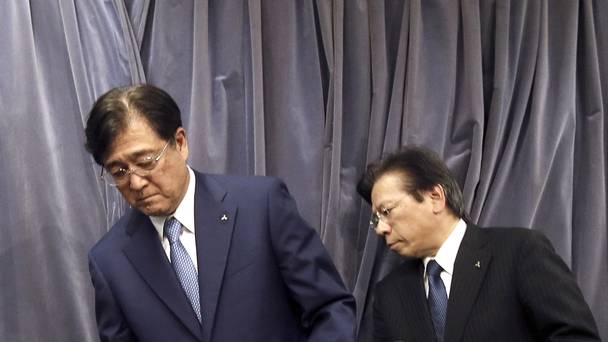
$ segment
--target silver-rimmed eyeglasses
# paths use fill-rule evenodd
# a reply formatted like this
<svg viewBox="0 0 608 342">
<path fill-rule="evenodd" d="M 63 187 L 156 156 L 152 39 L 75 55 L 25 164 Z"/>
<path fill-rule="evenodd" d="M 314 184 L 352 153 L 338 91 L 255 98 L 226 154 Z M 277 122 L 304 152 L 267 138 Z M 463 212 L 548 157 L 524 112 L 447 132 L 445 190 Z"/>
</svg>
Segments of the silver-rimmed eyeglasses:
<svg viewBox="0 0 608 342">
<path fill-rule="evenodd" d="M 377 211 L 372 213 L 369 224 L 369 228 L 372 230 L 376 230 L 380 221 L 384 222 L 386 223 L 389 218 L 392 211 L 399 206 L 400 202 L 406 197 L 404 196 L 395 202 L 389 207 L 382 207 Z"/>
<path fill-rule="evenodd" d="M 126 168 L 118 165 L 107 168 L 102 166 L 100 177 L 107 183 L 114 186 L 120 186 L 126 183 L 130 179 L 131 173 L 143 177 L 147 177 L 156 167 L 161 158 L 164 156 L 165 152 L 171 141 L 168 141 L 158 155 L 155 156 L 151 155 L 145 156 L 139 159 L 135 162 L 133 167 Z"/>
</svg>

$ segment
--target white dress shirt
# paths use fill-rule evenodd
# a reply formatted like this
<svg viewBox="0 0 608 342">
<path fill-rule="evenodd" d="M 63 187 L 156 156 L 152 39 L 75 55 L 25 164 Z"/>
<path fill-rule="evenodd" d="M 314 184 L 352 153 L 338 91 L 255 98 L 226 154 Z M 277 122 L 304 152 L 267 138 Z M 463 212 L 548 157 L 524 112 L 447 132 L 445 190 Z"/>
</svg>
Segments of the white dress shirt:
<svg viewBox="0 0 608 342">
<path fill-rule="evenodd" d="M 168 238 L 163 234 L 164 224 L 167 219 L 174 217 L 181 223 L 184 228 L 180 237 L 180 241 L 191 258 L 198 271 L 197 256 L 195 234 L 194 205 L 195 177 L 193 170 L 188 165 L 189 181 L 187 190 L 184 197 L 173 214 L 168 216 L 150 216 L 151 221 L 157 231 L 160 241 L 169 261 L 170 259 L 170 244 Z"/>
<path fill-rule="evenodd" d="M 451 283 L 453 276 L 454 265 L 456 257 L 467 227 L 466 223 L 461 219 L 460 219 L 453 230 L 444 242 L 434 257 L 427 257 L 423 259 L 424 267 L 424 283 L 426 295 L 428 298 L 428 289 L 429 289 L 427 272 L 426 271 L 426 267 L 429 261 L 434 259 L 441 266 L 443 270 L 440 275 L 445 287 L 448 298 L 450 294 Z"/>
</svg>

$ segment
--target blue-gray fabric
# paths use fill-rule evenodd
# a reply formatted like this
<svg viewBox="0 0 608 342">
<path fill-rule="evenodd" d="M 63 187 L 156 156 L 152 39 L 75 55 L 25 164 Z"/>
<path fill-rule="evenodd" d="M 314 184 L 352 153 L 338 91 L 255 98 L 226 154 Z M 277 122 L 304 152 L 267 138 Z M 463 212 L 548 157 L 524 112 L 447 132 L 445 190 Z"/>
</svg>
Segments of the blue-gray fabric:
<svg viewBox="0 0 608 342">
<path fill-rule="evenodd" d="M 304 217 L 318 230 L 347 284 L 354 290 L 359 305 L 360 341 L 371 341 L 370 296 L 375 284 L 400 260 L 367 228 L 371 208 L 356 195 L 355 185 L 366 164 L 406 143 L 420 143 L 440 152 L 461 183 L 473 221 L 485 226 L 524 226 L 544 232 L 573 271 L 594 314 L 603 339 L 608 341 L 608 297 L 607 158 L 608 54 L 608 2 L 599 0 L 550 0 L 528 1 L 496 0 L 310 0 L 306 1 L 110 0 L 33 0 L 2 2 L 0 18 L 0 200 L 2 212 L 0 248 L 0 341 L 97 341 L 91 288 L 85 253 L 125 211 L 125 204 L 119 193 L 99 180 L 99 168 L 85 151 L 83 129 L 91 103 L 110 87 L 147 81 L 169 90 L 182 108 L 194 168 L 211 172 L 274 175 L 285 179 Z"/>
</svg>

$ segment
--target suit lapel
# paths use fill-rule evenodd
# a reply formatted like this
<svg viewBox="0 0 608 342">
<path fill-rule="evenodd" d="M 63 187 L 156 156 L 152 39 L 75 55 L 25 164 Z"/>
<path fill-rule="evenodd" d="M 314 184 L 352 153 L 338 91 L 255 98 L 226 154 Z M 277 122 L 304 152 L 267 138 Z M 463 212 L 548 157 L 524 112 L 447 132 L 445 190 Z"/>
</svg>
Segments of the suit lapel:
<svg viewBox="0 0 608 342">
<path fill-rule="evenodd" d="M 403 318 L 402 323 L 403 328 L 402 335 L 407 337 L 406 340 L 421 341 L 435 341 L 434 330 L 427 303 L 423 280 L 423 263 L 418 259 L 414 260 L 408 260 L 401 266 L 405 269 L 399 273 L 401 278 L 397 283 L 402 315 Z"/>
<path fill-rule="evenodd" d="M 474 304 L 486 273 L 490 265 L 492 257 L 490 249 L 487 246 L 487 238 L 480 229 L 472 225 L 468 225 L 467 230 L 462 241 L 455 261 L 454 270 L 447 311 L 445 338 L 445 342 L 456 341 L 460 341 L 462 335 L 472 308 Z"/>
<path fill-rule="evenodd" d="M 196 172 L 195 214 L 197 257 L 198 261 L 200 297 L 204 340 L 209 341 L 212 333 L 225 270 L 237 211 L 236 203 L 230 202 L 226 190 L 210 177 Z"/>
<path fill-rule="evenodd" d="M 127 231 L 131 238 L 123 250 L 128 259 L 139 274 L 148 284 L 165 305 L 170 309 L 191 332 L 195 336 L 199 339 L 201 339 L 200 325 L 195 315 L 164 252 L 156 231 L 153 226 L 148 217 L 137 211 L 133 211 L 131 219 L 127 227 Z"/>
</svg>

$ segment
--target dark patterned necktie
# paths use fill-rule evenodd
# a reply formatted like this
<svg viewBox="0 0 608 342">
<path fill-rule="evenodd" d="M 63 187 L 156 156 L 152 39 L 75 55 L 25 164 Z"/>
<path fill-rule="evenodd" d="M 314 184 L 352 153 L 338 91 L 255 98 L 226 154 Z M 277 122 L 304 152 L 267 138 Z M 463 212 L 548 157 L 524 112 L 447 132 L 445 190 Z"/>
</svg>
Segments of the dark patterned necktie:
<svg viewBox="0 0 608 342">
<path fill-rule="evenodd" d="M 170 253 L 171 263 L 175 272 L 186 295 L 199 321 L 201 321 L 201 314 L 199 296 L 199 290 L 197 270 L 191 258 L 179 239 L 183 228 L 180 222 L 173 218 L 166 220 L 164 227 L 164 233 L 167 237 L 170 243 Z"/>
<path fill-rule="evenodd" d="M 445 287 L 440 277 L 440 274 L 443 269 L 441 267 L 435 260 L 430 260 L 427 265 L 427 273 L 429 289 L 428 296 L 428 301 L 436 336 L 438 342 L 443 342 L 444 338 L 444 332 L 446 319 L 447 305 L 448 299 Z"/>
</svg>

